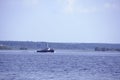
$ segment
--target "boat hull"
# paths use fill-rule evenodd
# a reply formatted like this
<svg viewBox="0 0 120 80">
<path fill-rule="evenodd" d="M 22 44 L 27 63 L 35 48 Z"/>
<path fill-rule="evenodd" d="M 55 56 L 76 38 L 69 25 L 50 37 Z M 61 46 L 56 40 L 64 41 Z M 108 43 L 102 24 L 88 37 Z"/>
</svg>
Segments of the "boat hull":
<svg viewBox="0 0 120 80">
<path fill-rule="evenodd" d="M 54 52 L 54 50 L 52 49 L 48 50 L 37 50 L 37 52 Z"/>
</svg>

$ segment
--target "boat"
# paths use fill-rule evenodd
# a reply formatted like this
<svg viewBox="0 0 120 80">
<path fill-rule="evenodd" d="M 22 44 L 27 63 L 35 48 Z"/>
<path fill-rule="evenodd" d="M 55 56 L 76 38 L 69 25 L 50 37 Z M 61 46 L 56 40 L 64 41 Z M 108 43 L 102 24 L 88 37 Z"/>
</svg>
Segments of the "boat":
<svg viewBox="0 0 120 80">
<path fill-rule="evenodd" d="M 37 52 L 54 52 L 54 49 L 50 48 L 45 48 L 47 49 L 37 50 Z"/>
<path fill-rule="evenodd" d="M 54 49 L 48 47 L 48 43 L 46 43 L 47 48 L 41 49 L 42 50 L 37 50 L 37 52 L 54 52 Z"/>
</svg>

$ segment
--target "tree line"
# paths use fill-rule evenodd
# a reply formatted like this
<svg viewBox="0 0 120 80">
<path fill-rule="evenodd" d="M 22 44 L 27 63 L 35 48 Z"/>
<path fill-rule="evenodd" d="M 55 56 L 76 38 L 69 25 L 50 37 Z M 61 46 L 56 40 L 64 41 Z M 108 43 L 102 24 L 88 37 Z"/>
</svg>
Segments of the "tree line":
<svg viewBox="0 0 120 80">
<path fill-rule="evenodd" d="M 103 48 L 97 47 L 96 46 L 95 51 L 120 51 L 120 48 L 109 48 L 101 47 Z"/>
</svg>

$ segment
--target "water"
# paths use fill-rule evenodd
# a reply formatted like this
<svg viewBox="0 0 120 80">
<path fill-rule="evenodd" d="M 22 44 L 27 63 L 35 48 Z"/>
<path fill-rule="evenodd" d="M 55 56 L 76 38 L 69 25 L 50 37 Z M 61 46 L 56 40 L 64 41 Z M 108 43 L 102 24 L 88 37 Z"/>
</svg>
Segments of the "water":
<svg viewBox="0 0 120 80">
<path fill-rule="evenodd" d="M 120 80 L 120 53 L 116 52 L 85 52 L 69 50 L 70 51 L 66 50 L 60 51 L 62 50 L 58 50 L 54 53 L 38 53 L 35 51 L 0 51 L 0 80 Z"/>
</svg>

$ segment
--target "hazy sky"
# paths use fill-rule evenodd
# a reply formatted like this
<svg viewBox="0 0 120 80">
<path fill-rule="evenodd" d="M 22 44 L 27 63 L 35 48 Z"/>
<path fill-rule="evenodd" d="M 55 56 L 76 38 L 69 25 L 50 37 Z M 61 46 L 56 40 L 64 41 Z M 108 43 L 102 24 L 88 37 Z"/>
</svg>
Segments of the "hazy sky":
<svg viewBox="0 0 120 80">
<path fill-rule="evenodd" d="M 40 41 L 59 42 L 76 42 L 83 43 L 81 42 L 94 43 L 120 43 L 120 0 L 0 0 L 0 40 L 4 40 L 31 41 Z"/>
</svg>

